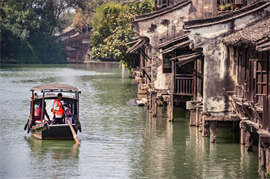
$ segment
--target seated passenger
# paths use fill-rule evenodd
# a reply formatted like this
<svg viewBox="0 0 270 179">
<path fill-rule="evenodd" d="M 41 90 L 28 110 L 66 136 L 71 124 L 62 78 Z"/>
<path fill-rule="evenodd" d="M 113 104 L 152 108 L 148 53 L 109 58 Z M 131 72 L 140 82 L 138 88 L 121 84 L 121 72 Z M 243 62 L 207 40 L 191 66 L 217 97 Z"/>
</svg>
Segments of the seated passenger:
<svg viewBox="0 0 270 179">
<path fill-rule="evenodd" d="M 73 119 L 73 115 L 72 110 L 69 106 L 65 105 L 64 107 L 65 115 L 65 119 L 64 117 L 65 123 L 66 124 L 68 124 L 67 120 L 71 120 L 69 121 L 73 124 L 74 123 Z"/>
<path fill-rule="evenodd" d="M 50 119 L 49 115 L 47 114 L 46 107 L 46 102 L 44 102 L 44 106 L 43 110 L 44 108 L 43 112 L 43 116 L 41 118 L 42 108 L 42 104 L 38 104 L 40 105 L 35 109 L 34 118 L 32 122 L 32 126 L 35 122 L 35 124 L 39 124 L 42 123 L 47 122 L 47 121 L 44 120 L 44 116 L 45 114 L 48 120 L 48 122 L 49 123 L 51 122 Z"/>
</svg>

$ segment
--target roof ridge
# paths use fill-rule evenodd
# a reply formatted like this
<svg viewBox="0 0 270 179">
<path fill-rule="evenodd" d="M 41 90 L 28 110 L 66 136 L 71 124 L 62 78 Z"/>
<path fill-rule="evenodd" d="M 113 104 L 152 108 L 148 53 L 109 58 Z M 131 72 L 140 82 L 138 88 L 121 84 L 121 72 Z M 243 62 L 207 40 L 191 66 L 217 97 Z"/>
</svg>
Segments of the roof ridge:
<svg viewBox="0 0 270 179">
<path fill-rule="evenodd" d="M 155 11 L 154 12 L 145 14 L 139 15 L 134 16 L 133 21 L 136 22 L 145 20 L 157 17 L 170 12 L 177 9 L 182 7 L 192 2 L 190 1 L 192 0 L 183 0 L 171 6 L 169 6 L 165 8 Z"/>
</svg>

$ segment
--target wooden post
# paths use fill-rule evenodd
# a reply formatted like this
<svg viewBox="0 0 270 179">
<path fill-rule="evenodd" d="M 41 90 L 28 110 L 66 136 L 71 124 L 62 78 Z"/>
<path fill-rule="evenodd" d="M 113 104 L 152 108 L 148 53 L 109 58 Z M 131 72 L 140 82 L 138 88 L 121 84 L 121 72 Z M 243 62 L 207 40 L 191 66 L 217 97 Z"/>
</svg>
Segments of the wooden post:
<svg viewBox="0 0 270 179">
<path fill-rule="evenodd" d="M 245 146 L 248 152 L 249 151 L 253 151 L 253 141 L 250 130 L 248 129 L 247 128 L 245 135 Z"/>
<path fill-rule="evenodd" d="M 172 89 L 172 94 L 170 95 L 170 99 L 169 99 L 167 107 L 167 111 L 168 121 L 174 121 L 174 95 L 176 90 L 175 89 L 175 84 L 176 80 L 175 79 L 176 73 L 176 69 L 175 60 L 172 60 L 172 85 L 171 83 Z"/>
<path fill-rule="evenodd" d="M 155 117 L 157 116 L 157 93 L 155 92 L 153 93 L 152 94 L 152 99 L 151 97 L 152 101 L 152 106 L 151 110 L 152 112 L 152 116 Z"/>
<path fill-rule="evenodd" d="M 77 92 L 75 93 L 77 100 L 77 119 L 79 122 L 79 93 Z"/>
<path fill-rule="evenodd" d="M 151 111 L 152 107 L 152 92 L 148 92 L 147 95 L 147 109 L 149 112 L 153 112 Z"/>
<path fill-rule="evenodd" d="M 245 128 L 243 127 L 241 127 L 240 131 L 241 129 L 241 137 L 240 135 L 241 139 L 240 137 L 240 142 L 243 146 L 245 143 Z"/>
<path fill-rule="evenodd" d="M 212 143 L 216 143 L 216 128 L 217 122 L 215 121 L 211 121 L 210 123 L 209 121 L 210 135 L 210 142 Z"/>
<path fill-rule="evenodd" d="M 200 111 L 199 116 L 199 132 L 202 132 L 203 130 L 203 117 Z"/>
<path fill-rule="evenodd" d="M 194 69 L 193 76 L 194 80 L 193 89 L 194 90 L 193 93 L 193 100 L 196 100 L 197 98 L 197 73 L 196 75 L 197 71 L 197 60 L 195 60 L 194 63 Z"/>
<path fill-rule="evenodd" d="M 190 121 L 189 125 L 192 126 L 196 126 L 197 115 L 196 110 L 196 109 L 191 109 L 190 112 Z"/>
<path fill-rule="evenodd" d="M 209 122 L 206 122 L 205 120 L 206 116 L 203 116 L 202 121 L 202 127 L 201 125 L 202 129 L 202 134 L 204 137 L 208 137 L 209 135 Z"/>
<path fill-rule="evenodd" d="M 175 78 L 176 74 L 175 65 L 175 60 L 172 60 L 172 85 L 171 83 L 172 87 L 172 92 L 174 95 L 175 91 Z"/>
<path fill-rule="evenodd" d="M 268 146 L 266 149 L 265 147 L 265 165 L 266 171 L 269 175 L 270 171 L 270 151 Z"/>
<path fill-rule="evenodd" d="M 170 122 L 174 121 L 174 115 L 173 111 L 174 105 L 174 96 L 172 93 L 168 102 L 167 109 L 167 120 Z"/>
<path fill-rule="evenodd" d="M 197 106 L 196 111 L 196 127 L 199 127 L 200 121 L 200 110 Z"/>
<path fill-rule="evenodd" d="M 44 109 L 44 104 L 45 98 L 44 100 L 45 96 L 45 92 L 43 91 L 42 103 L 41 108 L 41 116 L 40 120 L 42 120 L 45 112 Z"/>
<path fill-rule="evenodd" d="M 265 165 L 265 153 L 261 140 L 261 136 L 259 136 L 258 151 L 259 163 L 260 167 L 264 167 Z"/>
<path fill-rule="evenodd" d="M 30 116 L 25 125 L 24 130 L 28 129 L 27 130 L 27 133 L 31 132 L 30 131 L 30 129 L 33 123 L 34 113 L 34 91 L 32 91 L 31 106 L 30 112 Z"/>
</svg>

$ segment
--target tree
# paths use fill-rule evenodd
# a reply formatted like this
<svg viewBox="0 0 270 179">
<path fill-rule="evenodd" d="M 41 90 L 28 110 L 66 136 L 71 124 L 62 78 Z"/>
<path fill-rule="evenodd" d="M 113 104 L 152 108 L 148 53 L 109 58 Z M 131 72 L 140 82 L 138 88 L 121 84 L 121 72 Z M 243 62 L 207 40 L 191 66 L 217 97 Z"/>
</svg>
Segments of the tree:
<svg viewBox="0 0 270 179">
<path fill-rule="evenodd" d="M 62 49 L 61 43 L 53 35 L 56 28 L 61 28 L 61 23 L 60 19 L 62 14 L 70 7 L 76 7 L 82 3 L 78 0 L 25 0 L 21 1 L 15 0 L 0 0 L 0 11 L 1 15 L 0 19 L 1 23 L 1 61 L 11 62 L 14 61 L 20 63 L 64 63 L 66 59 Z"/>
<path fill-rule="evenodd" d="M 91 58 L 107 58 L 112 57 L 119 60 L 129 68 L 129 61 L 125 52 L 127 51 L 126 43 L 130 42 L 134 36 L 133 26 L 130 20 L 134 15 L 137 15 L 151 12 L 153 8 L 153 1 L 149 0 L 145 0 L 143 1 L 134 1 L 130 3 L 126 4 L 120 3 L 107 3 L 98 8 L 92 19 L 92 23 L 93 33 L 91 37 L 92 46 L 91 53 Z"/>
</svg>

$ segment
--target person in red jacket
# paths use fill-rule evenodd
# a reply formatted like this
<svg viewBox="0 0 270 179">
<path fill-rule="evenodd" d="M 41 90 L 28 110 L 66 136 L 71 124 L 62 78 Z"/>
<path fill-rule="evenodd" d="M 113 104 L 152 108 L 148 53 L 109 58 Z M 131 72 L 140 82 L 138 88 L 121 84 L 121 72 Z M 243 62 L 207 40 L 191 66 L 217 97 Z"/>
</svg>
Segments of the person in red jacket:
<svg viewBox="0 0 270 179">
<path fill-rule="evenodd" d="M 44 102 L 43 115 L 41 118 L 42 112 L 42 104 L 38 104 L 40 105 L 35 109 L 33 121 L 32 119 L 30 126 L 34 125 L 35 124 L 40 124 L 45 122 L 50 123 L 51 123 L 49 115 L 47 114 L 46 107 L 46 102 Z M 44 115 L 45 116 L 46 116 L 48 120 L 49 121 L 45 121 Z"/>
<path fill-rule="evenodd" d="M 64 112 L 63 106 L 61 101 L 62 97 L 62 93 L 58 93 L 57 98 L 54 100 L 53 105 L 52 111 L 54 116 L 53 115 L 54 120 L 53 120 L 52 124 L 63 124 L 63 120 Z"/>
</svg>

